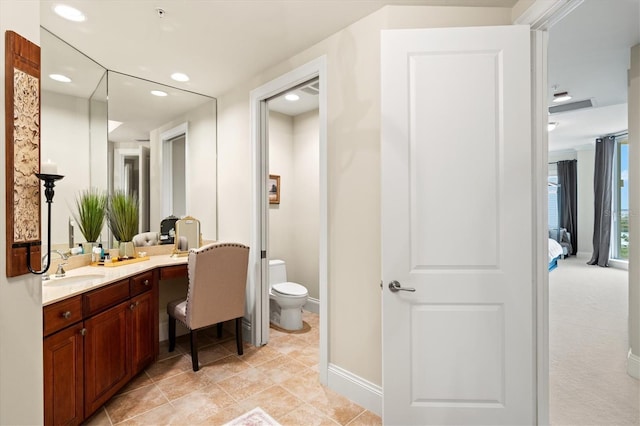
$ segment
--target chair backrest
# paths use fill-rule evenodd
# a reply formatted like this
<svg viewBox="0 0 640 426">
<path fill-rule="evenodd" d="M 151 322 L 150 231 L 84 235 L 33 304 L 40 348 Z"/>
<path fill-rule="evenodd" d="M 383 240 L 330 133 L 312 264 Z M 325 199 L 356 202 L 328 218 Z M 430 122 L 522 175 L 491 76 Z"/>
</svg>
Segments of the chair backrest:
<svg viewBox="0 0 640 426">
<path fill-rule="evenodd" d="M 243 316 L 245 312 L 246 282 L 247 278 L 249 247 L 236 243 L 213 243 L 199 248 L 190 250 L 188 257 L 188 270 L 189 284 L 186 308 L 186 324 L 191 329 L 196 329 Z"/>
</svg>

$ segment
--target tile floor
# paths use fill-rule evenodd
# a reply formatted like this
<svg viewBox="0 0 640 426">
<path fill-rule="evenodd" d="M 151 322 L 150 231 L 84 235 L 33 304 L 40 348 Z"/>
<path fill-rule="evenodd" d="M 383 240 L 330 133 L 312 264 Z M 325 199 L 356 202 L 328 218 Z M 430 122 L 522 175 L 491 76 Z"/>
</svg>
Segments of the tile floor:
<svg viewBox="0 0 640 426">
<path fill-rule="evenodd" d="M 320 384 L 318 378 L 319 319 L 317 314 L 304 312 L 303 320 L 311 327 L 307 332 L 297 334 L 280 332 L 271 327 L 270 344 L 258 348 L 245 343 L 244 355 L 237 356 L 234 335 L 225 333 L 221 339 L 215 338 L 215 327 L 199 334 L 200 348 L 199 352 L 200 372 L 192 372 L 188 335 L 178 338 L 176 351 L 168 353 L 168 342 L 161 342 L 159 360 L 135 378 L 85 423 L 89 425 L 193 425 L 198 424 L 221 425 L 259 406 L 282 425 L 382 425 L 379 417 Z"/>
</svg>

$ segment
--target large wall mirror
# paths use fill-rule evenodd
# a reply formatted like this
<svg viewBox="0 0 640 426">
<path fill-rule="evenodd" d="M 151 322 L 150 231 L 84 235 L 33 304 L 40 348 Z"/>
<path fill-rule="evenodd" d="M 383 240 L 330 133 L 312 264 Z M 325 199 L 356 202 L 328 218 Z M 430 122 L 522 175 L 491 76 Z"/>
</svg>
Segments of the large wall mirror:
<svg viewBox="0 0 640 426">
<path fill-rule="evenodd" d="M 163 85 L 106 69 L 42 27 L 41 34 L 42 74 L 41 155 L 43 161 L 50 160 L 58 165 L 58 172 L 66 177 L 56 185 L 56 196 L 52 208 L 52 245 L 60 250 L 85 241 L 73 220 L 76 196 L 84 189 L 97 188 L 110 192 L 119 189 L 138 197 L 140 209 L 139 232 L 160 232 L 161 219 L 172 214 L 179 217 L 190 215 L 200 220 L 203 239 L 217 240 L 217 216 L 216 99 L 211 97 Z M 101 241 L 109 247 L 111 237 L 105 225 Z M 51 74 L 67 76 L 71 82 L 62 82 L 49 78 Z"/>
</svg>

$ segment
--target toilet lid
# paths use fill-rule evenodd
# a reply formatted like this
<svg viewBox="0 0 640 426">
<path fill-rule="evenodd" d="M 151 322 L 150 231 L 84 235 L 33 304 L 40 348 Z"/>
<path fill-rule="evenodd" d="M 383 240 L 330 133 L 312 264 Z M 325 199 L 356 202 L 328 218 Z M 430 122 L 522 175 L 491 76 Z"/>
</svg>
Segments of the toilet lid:
<svg viewBox="0 0 640 426">
<path fill-rule="evenodd" d="M 307 289 L 303 286 L 299 284 L 291 282 L 286 282 L 284 283 L 280 283 L 272 285 L 272 289 L 276 292 L 284 295 L 297 296 L 304 296 L 308 294 Z"/>
</svg>

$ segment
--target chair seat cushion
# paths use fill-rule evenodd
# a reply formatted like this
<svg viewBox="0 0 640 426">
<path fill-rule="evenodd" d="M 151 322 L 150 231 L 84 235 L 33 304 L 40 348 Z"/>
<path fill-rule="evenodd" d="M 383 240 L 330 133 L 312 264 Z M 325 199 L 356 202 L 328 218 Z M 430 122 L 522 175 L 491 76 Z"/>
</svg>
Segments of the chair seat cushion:
<svg viewBox="0 0 640 426">
<path fill-rule="evenodd" d="M 187 303 L 186 299 L 180 299 L 169 302 L 167 306 L 167 314 L 172 317 L 186 325 L 186 309 Z"/>
</svg>

